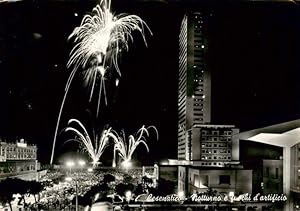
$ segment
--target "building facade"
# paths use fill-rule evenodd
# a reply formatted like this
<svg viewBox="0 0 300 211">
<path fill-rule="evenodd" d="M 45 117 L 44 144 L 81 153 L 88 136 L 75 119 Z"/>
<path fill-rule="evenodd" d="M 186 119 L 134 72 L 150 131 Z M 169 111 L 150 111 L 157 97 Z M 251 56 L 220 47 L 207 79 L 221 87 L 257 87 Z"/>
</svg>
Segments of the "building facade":
<svg viewBox="0 0 300 211">
<path fill-rule="evenodd" d="M 209 124 L 211 121 L 211 85 L 210 72 L 208 68 L 206 56 L 208 47 L 205 37 L 206 29 L 205 20 L 205 15 L 199 12 L 184 15 L 181 25 L 179 37 L 179 61 L 178 96 L 178 159 L 185 160 L 190 160 L 190 152 L 188 151 L 189 147 L 186 140 L 191 134 L 191 128 L 196 124 Z"/>
<path fill-rule="evenodd" d="M 283 191 L 283 161 L 281 160 L 264 160 L 262 161 L 263 165 L 263 185 L 262 183 L 263 194 L 282 193 Z"/>
<path fill-rule="evenodd" d="M 189 167 L 181 166 L 179 169 L 178 190 L 183 191 L 188 195 L 195 193 L 201 193 L 206 192 L 209 188 L 216 192 L 216 194 L 227 195 L 232 192 L 238 195 L 246 193 L 252 193 L 252 170 L 239 169 L 235 168 L 231 168 L 211 169 L 199 167 Z"/>
<path fill-rule="evenodd" d="M 15 143 L 1 141 L 0 144 L 0 177 L 2 177 L 13 176 L 32 172 L 36 172 L 39 168 L 39 164 L 37 160 L 37 149 L 36 145 L 30 145 L 26 143 L 25 143 L 24 139 L 19 140 Z"/>
<path fill-rule="evenodd" d="M 184 15 L 181 25 L 179 36 L 179 61 L 178 96 L 178 161 L 168 162 L 178 166 L 178 191 L 182 191 L 186 194 L 191 194 L 194 192 L 204 192 L 211 188 L 221 193 L 237 192 L 252 193 L 252 170 L 243 170 L 239 163 L 239 129 L 232 125 L 220 125 L 212 124 L 211 117 L 211 74 L 208 62 L 208 52 L 209 48 L 207 39 L 209 35 L 208 24 L 210 14 L 199 12 L 195 12 Z"/>
<path fill-rule="evenodd" d="M 273 193 L 275 191 L 273 186 L 271 187 L 272 184 L 281 191 L 286 195 L 287 199 L 282 210 L 290 211 L 293 210 L 299 210 L 300 208 L 300 165 L 300 155 L 299 151 L 300 147 L 300 119 L 293 121 L 282 123 L 244 132 L 239 134 L 241 142 L 248 141 L 268 145 L 271 147 L 275 146 L 282 148 L 282 159 L 274 162 L 268 161 L 263 160 L 264 164 L 263 174 L 263 193 L 268 192 L 268 190 L 265 190 L 266 182 L 266 176 L 271 182 L 270 187 Z"/>
<path fill-rule="evenodd" d="M 232 125 L 195 125 L 192 129 L 192 136 L 189 141 L 191 146 L 190 153 L 190 157 L 193 162 L 194 166 L 213 167 L 224 167 L 229 164 L 235 161 L 239 161 L 239 143 L 238 136 L 239 130 Z"/>
</svg>

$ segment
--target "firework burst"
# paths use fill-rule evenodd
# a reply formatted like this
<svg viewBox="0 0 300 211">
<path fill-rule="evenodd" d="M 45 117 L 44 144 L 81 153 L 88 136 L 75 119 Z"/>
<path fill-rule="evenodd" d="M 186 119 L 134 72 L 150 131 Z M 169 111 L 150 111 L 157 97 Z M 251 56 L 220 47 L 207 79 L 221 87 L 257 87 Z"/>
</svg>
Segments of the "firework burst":
<svg viewBox="0 0 300 211">
<path fill-rule="evenodd" d="M 150 126 L 146 128 L 143 125 L 136 133 L 135 135 L 129 135 L 128 138 L 128 142 L 127 140 L 124 132 L 117 136 L 117 139 L 114 139 L 115 143 L 114 144 L 114 158 L 113 167 L 115 167 L 116 166 L 115 161 L 116 157 L 115 159 L 116 152 L 123 161 L 122 164 L 126 164 L 129 163 L 132 158 L 132 156 L 136 149 L 140 144 L 144 145 L 147 151 L 148 152 L 149 152 L 149 148 L 146 142 L 146 141 L 149 136 L 149 130 L 150 128 L 155 129 L 157 141 L 158 139 L 158 133 L 157 129 L 153 126 Z"/>
<path fill-rule="evenodd" d="M 107 102 L 105 86 L 105 74 L 110 69 L 115 69 L 121 77 L 121 73 L 118 64 L 119 55 L 121 51 L 128 51 L 129 47 L 129 41 L 133 41 L 132 31 L 136 31 L 140 33 L 146 46 L 145 31 L 146 30 L 152 33 L 148 26 L 139 16 L 122 14 L 117 15 L 113 15 L 110 8 L 111 4 L 110 0 L 102 0 L 92 11 L 93 15 L 85 15 L 79 27 L 76 27 L 69 37 L 69 39 L 73 39 L 76 44 L 71 51 L 67 67 L 73 68 L 65 87 L 65 91 L 59 113 L 54 136 L 50 165 L 53 161 L 55 147 L 59 124 L 65 100 L 71 84 L 76 73 L 79 68 L 84 70 L 84 80 L 90 91 L 89 100 L 91 102 L 98 79 L 100 79 L 97 108 L 97 115 L 98 117 L 102 93 L 104 96 L 106 106 Z M 116 80 L 116 87 L 118 83 Z"/>
<path fill-rule="evenodd" d="M 97 165 L 101 156 L 108 145 L 109 141 L 110 138 L 117 139 L 117 137 L 112 129 L 112 128 L 107 129 L 102 131 L 102 133 L 96 133 L 94 132 L 92 137 L 89 135 L 86 129 L 82 123 L 78 120 L 76 119 L 73 119 L 69 120 L 68 125 L 73 124 L 74 126 L 76 125 L 80 127 L 78 129 L 75 127 L 69 126 L 65 128 L 65 132 L 71 132 L 75 134 L 77 138 L 73 139 L 70 139 L 70 140 L 79 142 L 85 148 L 83 148 L 88 154 L 92 160 L 93 166 Z"/>
</svg>

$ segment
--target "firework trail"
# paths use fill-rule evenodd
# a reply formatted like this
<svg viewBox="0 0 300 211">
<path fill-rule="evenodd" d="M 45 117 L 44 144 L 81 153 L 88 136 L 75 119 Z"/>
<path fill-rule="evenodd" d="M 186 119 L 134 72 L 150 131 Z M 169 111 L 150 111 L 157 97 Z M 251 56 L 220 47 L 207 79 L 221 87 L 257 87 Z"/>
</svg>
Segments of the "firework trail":
<svg viewBox="0 0 300 211">
<path fill-rule="evenodd" d="M 130 135 L 128 136 L 128 140 L 127 142 L 125 134 L 126 133 L 122 132 L 120 137 L 118 134 L 117 139 L 114 139 L 115 143 L 114 148 L 114 158 L 113 167 L 116 167 L 115 160 L 116 151 L 118 154 L 122 159 L 123 160 L 122 164 L 129 163 L 132 158 L 132 156 L 138 145 L 143 144 L 148 152 L 149 152 L 149 148 L 146 142 L 146 141 L 149 136 L 149 130 L 150 128 L 155 129 L 157 141 L 158 139 L 158 133 L 157 129 L 153 126 L 150 126 L 146 128 L 143 125 L 137 132 L 135 135 Z"/>
<path fill-rule="evenodd" d="M 92 11 L 93 15 L 85 15 L 79 27 L 76 27 L 69 37 L 69 39 L 73 39 L 76 44 L 71 51 L 69 60 L 67 64 L 67 68 L 72 68 L 71 72 L 65 87 L 65 91 L 58 117 L 54 137 L 50 164 L 52 164 L 60 119 L 67 94 L 78 69 L 82 69 L 85 70 L 84 77 L 83 79 L 90 89 L 89 101 L 91 101 L 93 96 L 97 80 L 100 79 L 97 108 L 97 115 L 98 117 L 102 91 L 104 96 L 106 106 L 107 102 L 105 86 L 105 75 L 108 69 L 114 68 L 121 77 L 121 73 L 118 64 L 119 54 L 123 51 L 128 51 L 129 47 L 129 41 L 133 41 L 132 31 L 136 31 L 140 33 L 146 46 L 145 29 L 152 33 L 146 23 L 137 15 L 127 15 L 125 14 L 113 15 L 110 7 L 111 3 L 110 0 L 102 0 Z"/>
<path fill-rule="evenodd" d="M 114 131 L 110 128 L 102 131 L 102 133 L 96 133 L 94 132 L 92 137 L 89 135 L 86 129 L 82 123 L 78 120 L 76 119 L 72 119 L 68 121 L 68 125 L 73 124 L 74 126 L 76 125 L 80 127 L 78 128 L 70 126 L 66 127 L 64 131 L 67 132 L 71 132 L 75 134 L 77 138 L 73 139 L 69 139 L 72 141 L 76 141 L 82 144 L 84 148 L 84 150 L 88 152 L 88 154 L 92 160 L 93 166 L 97 165 L 101 156 L 108 145 L 109 139 L 111 138 L 115 140 L 117 140 L 117 136 L 116 136 Z"/>
</svg>

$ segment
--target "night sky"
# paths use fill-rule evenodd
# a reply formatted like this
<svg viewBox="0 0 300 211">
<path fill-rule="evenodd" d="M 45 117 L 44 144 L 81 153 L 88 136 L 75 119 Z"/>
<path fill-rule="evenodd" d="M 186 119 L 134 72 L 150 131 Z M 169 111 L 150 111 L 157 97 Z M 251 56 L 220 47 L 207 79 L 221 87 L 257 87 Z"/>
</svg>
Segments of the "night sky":
<svg viewBox="0 0 300 211">
<path fill-rule="evenodd" d="M 77 118 L 88 125 L 95 124 L 101 127 L 108 124 L 119 130 L 123 128 L 127 134 L 131 134 L 143 125 L 156 125 L 160 135 L 159 141 L 149 140 L 150 156 L 146 157 L 142 148 L 137 151 L 137 158 L 147 161 L 155 159 L 176 158 L 177 154 L 177 85 L 178 63 L 178 37 L 180 23 L 184 13 L 196 8 L 208 14 L 208 60 L 209 68 L 212 73 L 212 122 L 216 124 L 235 124 L 242 131 L 300 118 L 300 86 L 298 82 L 300 74 L 300 7 L 295 3 L 254 2 L 232 3 L 232 1 L 223 1 L 223 3 L 213 3 L 190 1 L 118 1 L 111 2 L 114 13 L 126 13 L 139 15 L 151 28 L 153 36 L 146 32 L 148 47 L 145 47 L 139 34 L 134 34 L 135 43 L 130 44 L 129 51 L 123 55 L 120 65 L 122 75 L 118 89 L 109 90 L 109 106 L 101 111 L 99 118 L 95 120 L 95 107 L 89 104 L 86 90 L 82 87 L 80 76 L 75 79 L 66 102 L 60 129 L 63 129 L 70 118 Z M 80 22 L 84 14 L 89 13 L 97 1 L 25 1 L 11 3 L 0 3 L 0 137 L 13 141 L 17 138 L 25 138 L 28 142 L 37 144 L 39 148 L 39 161 L 49 162 L 56 121 L 64 91 L 64 87 L 70 72 L 65 66 L 73 43 L 67 41 L 68 36 Z M 58 137 L 57 154 L 72 148 L 71 146 L 62 145 L 66 138 L 63 134 Z"/>
</svg>

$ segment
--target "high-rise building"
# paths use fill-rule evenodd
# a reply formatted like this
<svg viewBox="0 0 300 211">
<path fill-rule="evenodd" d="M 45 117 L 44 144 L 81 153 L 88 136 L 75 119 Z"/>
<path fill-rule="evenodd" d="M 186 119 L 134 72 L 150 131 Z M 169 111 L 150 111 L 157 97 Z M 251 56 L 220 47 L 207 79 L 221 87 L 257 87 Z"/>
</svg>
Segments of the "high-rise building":
<svg viewBox="0 0 300 211">
<path fill-rule="evenodd" d="M 190 160 L 189 153 L 189 147 L 187 143 L 187 136 L 193 135 L 189 131 L 195 124 L 209 124 L 211 121 L 211 78 L 207 63 L 206 57 L 208 45 L 207 47 L 206 33 L 205 16 L 199 12 L 195 12 L 184 16 L 181 26 L 179 37 L 179 66 L 178 99 L 178 159 L 183 160 Z"/>
<path fill-rule="evenodd" d="M 211 124 L 211 72 L 208 63 L 208 52 L 209 48 L 208 43 L 209 32 L 208 27 L 209 23 L 210 13 L 195 12 L 184 15 L 181 25 L 179 36 L 179 70 L 178 93 L 178 160 L 194 161 L 192 165 L 212 167 L 212 166 L 223 167 L 226 162 L 239 161 L 239 151 L 238 146 L 239 144 L 237 136 L 239 130 L 232 125 L 217 125 Z"/>
</svg>

